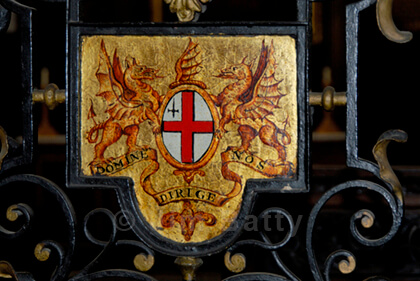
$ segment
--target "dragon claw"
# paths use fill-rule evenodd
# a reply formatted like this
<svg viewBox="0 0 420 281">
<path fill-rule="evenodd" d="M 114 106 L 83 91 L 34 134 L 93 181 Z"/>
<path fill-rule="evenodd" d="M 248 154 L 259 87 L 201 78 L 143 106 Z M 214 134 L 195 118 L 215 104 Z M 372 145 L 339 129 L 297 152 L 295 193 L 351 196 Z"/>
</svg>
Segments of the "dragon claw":
<svg viewBox="0 0 420 281">
<path fill-rule="evenodd" d="M 276 160 L 267 160 L 265 161 L 266 163 L 267 164 L 274 167 L 278 166 L 284 163 L 285 162 L 279 159 Z"/>
<path fill-rule="evenodd" d="M 110 157 L 108 158 L 103 162 L 110 163 L 116 159 L 114 157 Z"/>
<path fill-rule="evenodd" d="M 241 145 L 238 149 L 237 147 L 237 151 L 242 153 L 243 152 L 249 152 L 249 149 L 244 147 L 244 146 Z"/>
<path fill-rule="evenodd" d="M 89 163 L 89 166 L 96 166 L 101 163 L 103 162 L 97 159 L 95 159 Z"/>
<path fill-rule="evenodd" d="M 141 146 L 135 145 L 131 147 L 129 147 L 128 152 L 129 153 L 139 150 L 143 149 L 142 148 Z"/>
<path fill-rule="evenodd" d="M 98 157 L 96 158 L 88 164 L 91 166 L 95 166 L 105 163 L 110 163 L 114 160 L 116 159 L 114 157 L 110 157 L 106 159 L 103 157 Z"/>
</svg>

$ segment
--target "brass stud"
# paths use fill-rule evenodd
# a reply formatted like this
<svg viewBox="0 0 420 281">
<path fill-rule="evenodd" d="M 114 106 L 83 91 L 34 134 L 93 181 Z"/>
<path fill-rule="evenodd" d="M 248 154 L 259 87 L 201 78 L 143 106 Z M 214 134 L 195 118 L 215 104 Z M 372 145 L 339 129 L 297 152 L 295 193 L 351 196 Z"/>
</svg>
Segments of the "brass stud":
<svg viewBox="0 0 420 281">
<path fill-rule="evenodd" d="M 309 101 L 310 105 L 315 106 L 321 106 L 327 111 L 332 111 L 337 106 L 345 106 L 347 103 L 346 93 L 344 92 L 336 92 L 334 88 L 330 86 L 327 86 L 323 91 L 322 93 L 318 92 L 311 92 L 309 97 Z"/>
<path fill-rule="evenodd" d="M 32 99 L 34 103 L 38 102 L 46 104 L 49 109 L 52 110 L 60 103 L 64 103 L 66 98 L 65 95 L 65 90 L 59 90 L 58 86 L 52 83 L 47 85 L 45 89 L 37 89 L 33 91 Z"/>
</svg>

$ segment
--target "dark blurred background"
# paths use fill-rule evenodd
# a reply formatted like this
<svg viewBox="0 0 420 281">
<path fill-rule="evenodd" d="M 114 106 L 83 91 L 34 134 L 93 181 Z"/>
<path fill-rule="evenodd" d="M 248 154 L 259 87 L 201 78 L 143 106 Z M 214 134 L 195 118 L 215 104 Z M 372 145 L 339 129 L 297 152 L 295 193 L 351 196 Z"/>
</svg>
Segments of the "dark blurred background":
<svg viewBox="0 0 420 281">
<path fill-rule="evenodd" d="M 390 129 L 402 129 L 408 133 L 408 143 L 390 145 L 388 156 L 404 188 L 406 196 L 406 221 L 395 243 L 378 253 L 370 249 L 359 249 L 348 233 L 348 215 L 363 205 L 386 215 L 383 203 L 375 194 L 345 193 L 332 199 L 320 222 L 314 244 L 320 250 L 319 258 L 321 265 L 329 253 L 340 247 L 356 248 L 359 255 L 358 272 L 351 276 L 352 281 L 374 273 L 391 275 L 394 280 L 408 280 L 420 272 L 418 266 L 419 242 L 415 243 L 418 212 L 420 208 L 420 118 L 418 101 L 420 72 L 420 2 L 416 0 L 394 0 L 393 15 L 397 28 L 413 32 L 413 40 L 405 44 L 390 42 L 381 34 L 376 23 L 375 5 L 362 12 L 360 19 L 358 120 L 359 128 L 359 157 L 374 161 L 371 151 L 380 135 Z M 303 280 L 311 280 L 305 249 L 305 224 L 312 206 L 325 191 L 337 184 L 352 179 L 372 179 L 372 175 L 345 167 L 346 148 L 345 143 L 346 109 L 338 107 L 332 112 L 326 112 L 317 107 L 312 109 L 311 178 L 311 191 L 307 194 L 279 194 L 259 196 L 253 213 L 258 214 L 267 207 L 276 206 L 286 208 L 296 220 L 302 214 L 303 220 L 297 235 L 280 253 L 286 264 Z M 33 172 L 52 180 L 65 190 L 75 207 L 81 225 L 86 214 L 94 208 L 104 207 L 118 213 L 118 203 L 114 191 L 86 190 L 68 190 L 65 186 L 65 153 L 66 111 L 64 103 L 51 112 L 42 104 L 35 104 L 35 121 L 39 129 L 39 146 Z M 312 3 L 313 30 L 310 54 L 309 82 L 311 91 L 320 92 L 329 84 L 339 91 L 346 91 L 345 5 L 350 1 L 333 0 Z M 52 1 L 21 1 L 38 10 L 34 13 L 33 62 L 34 86 L 39 89 L 50 83 L 56 83 L 60 89 L 65 89 L 66 23 L 66 2 Z M 20 77 L 20 26 L 14 14 L 8 32 L 0 34 L 0 79 L 1 83 L 0 124 L 11 137 L 19 141 L 22 131 Z M 175 22 L 177 18 L 162 0 L 82 0 L 81 5 L 81 20 L 87 22 L 147 22 L 154 21 Z M 241 21 L 247 23 L 255 21 L 296 21 L 296 2 L 292 0 L 213 0 L 200 17 L 199 22 Z M 8 185 L 0 197 L 1 214 L 11 204 L 22 201 L 34 201 L 43 218 L 53 216 L 39 226 L 52 238 L 60 235 L 60 223 L 51 225 L 51 221 L 59 221 L 52 210 L 56 207 L 42 191 L 28 186 Z M 54 267 L 54 262 L 46 266 L 35 260 L 32 253 L 35 237 L 30 238 L 26 250 L 20 250 L 25 244 L 0 248 L 0 259 L 15 260 L 19 269 L 35 272 L 40 280 L 46 280 Z M 243 250 L 248 259 L 247 271 L 269 271 L 283 274 L 275 265 L 269 252 L 252 248 Z M 223 264 L 223 253 L 206 258 L 198 280 L 217 280 L 230 275 Z M 181 280 L 172 272 L 177 272 L 172 257 L 157 254 L 155 264 L 150 274 L 162 280 Z M 90 244 L 80 232 L 80 242 L 74 264 L 75 272 L 81 269 L 99 253 L 100 249 Z M 111 255 L 103 267 L 133 267 L 129 250 L 122 250 Z M 98 222 L 96 228 L 100 236 L 106 222 Z M 256 233 L 245 233 L 243 237 L 260 239 Z M 132 233 L 123 233 L 121 237 L 136 239 Z M 129 257 L 127 262 L 114 257 Z M 280 235 L 272 237 L 276 241 L 282 239 Z M 393 251 L 400 255 L 396 260 Z"/>
</svg>

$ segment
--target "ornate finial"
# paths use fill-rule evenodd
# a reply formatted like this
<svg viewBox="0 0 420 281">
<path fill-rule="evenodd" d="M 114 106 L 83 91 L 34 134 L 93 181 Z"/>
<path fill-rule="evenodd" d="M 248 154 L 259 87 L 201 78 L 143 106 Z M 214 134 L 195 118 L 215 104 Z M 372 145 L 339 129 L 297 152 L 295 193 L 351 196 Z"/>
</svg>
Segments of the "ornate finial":
<svg viewBox="0 0 420 281">
<path fill-rule="evenodd" d="M 176 258 L 175 263 L 180 268 L 183 278 L 184 281 L 194 281 L 195 279 L 196 272 L 198 269 L 203 263 L 202 259 L 201 258 L 189 257 L 180 257 Z"/>
<path fill-rule="evenodd" d="M 169 4 L 170 11 L 177 14 L 179 21 L 184 22 L 194 21 L 198 20 L 199 14 L 204 12 L 206 8 L 206 6 L 202 4 L 205 3 L 212 1 L 210 0 L 164 0 L 166 4 Z"/>
<path fill-rule="evenodd" d="M 405 43 L 411 40 L 413 36 L 411 32 L 405 31 L 401 31 L 395 26 L 392 15 L 392 8 L 393 0 L 377 0 L 376 12 L 377 16 L 377 21 L 379 28 L 384 36 L 388 39 L 394 42 L 399 43 Z"/>
</svg>

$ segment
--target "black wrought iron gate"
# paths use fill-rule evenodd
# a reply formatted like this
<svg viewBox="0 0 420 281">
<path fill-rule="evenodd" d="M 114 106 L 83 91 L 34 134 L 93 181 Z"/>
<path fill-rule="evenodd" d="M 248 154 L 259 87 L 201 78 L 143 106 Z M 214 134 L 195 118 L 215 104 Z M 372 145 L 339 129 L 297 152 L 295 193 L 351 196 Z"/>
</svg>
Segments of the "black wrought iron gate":
<svg viewBox="0 0 420 281">
<path fill-rule="evenodd" d="M 389 69 L 393 77 L 408 77 L 409 81 L 383 80 L 362 70 L 374 56 L 360 51 L 359 43 L 368 37 L 363 25 L 376 19 L 380 32 L 392 42 L 415 44 L 412 33 L 398 30 L 392 19 L 392 0 L 330 1 L 206 1 L 202 0 L 98 1 L 71 0 L 33 1 L 0 0 L 0 20 L 2 67 L 0 138 L 0 211 L 7 215 L 0 218 L 0 277 L 16 280 L 365 280 L 419 280 L 416 241 L 419 218 L 415 190 L 418 186 L 417 151 L 393 147 L 399 165 L 395 174 L 388 161 L 387 148 L 390 142 L 406 142 L 407 134 L 401 130 L 387 130 L 371 145 L 359 132 L 369 133 L 388 126 L 387 122 L 365 126 L 374 105 L 360 102 L 360 93 L 377 87 L 363 87 L 367 76 L 388 86 L 392 100 L 376 96 L 370 100 L 395 109 L 393 120 L 408 122 L 400 107 L 402 99 L 408 99 L 407 111 L 415 112 L 411 99 L 403 91 L 415 91 L 413 78 L 418 76 L 418 52 L 409 49 L 406 69 Z M 337 21 L 325 21 L 332 6 L 334 12 L 342 12 Z M 373 162 L 359 157 L 373 147 Z M 339 28 L 343 29 L 329 37 L 325 30 Z M 326 52 L 323 42 L 335 42 Z M 408 151 L 413 154 L 413 161 L 403 156 Z M 333 84 L 346 89 L 335 91 Z M 407 46 L 394 44 L 393 50 Z"/>
</svg>

